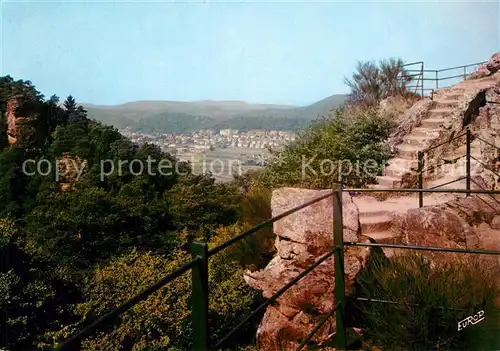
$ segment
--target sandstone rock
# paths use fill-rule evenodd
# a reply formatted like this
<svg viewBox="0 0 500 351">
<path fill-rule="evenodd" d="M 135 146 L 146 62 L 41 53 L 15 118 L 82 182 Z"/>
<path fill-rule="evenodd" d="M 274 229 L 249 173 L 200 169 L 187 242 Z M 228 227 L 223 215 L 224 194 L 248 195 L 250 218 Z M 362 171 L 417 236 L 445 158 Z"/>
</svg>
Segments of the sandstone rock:
<svg viewBox="0 0 500 351">
<path fill-rule="evenodd" d="M 414 96 L 406 96 L 397 95 L 395 96 L 391 96 L 387 98 L 380 101 L 379 106 L 379 113 L 387 118 L 392 120 L 397 123 L 404 119 L 404 113 L 419 99 Z"/>
<path fill-rule="evenodd" d="M 448 244 L 452 247 L 466 244 L 466 238 L 470 231 L 469 226 L 456 214 L 444 208 L 437 206 L 427 206 L 422 208 L 409 210 L 403 217 L 401 224 L 401 228 L 405 234 L 403 236 L 405 244 L 431 246 L 439 246 L 440 243 Z"/>
<path fill-rule="evenodd" d="M 404 214 L 399 214 L 394 221 L 395 230 L 400 230 L 402 234 L 398 239 L 398 244 L 451 248 L 473 248 L 491 250 L 500 250 L 500 230 L 497 236 L 492 235 L 493 229 L 488 225 L 492 220 L 500 208 L 500 200 L 497 204 L 493 199 L 482 196 L 470 196 L 457 198 L 442 205 L 424 207 L 410 210 Z M 440 261 L 445 261 L 458 259 L 464 254 L 456 254 L 422 251 L 422 254 Z M 405 254 L 407 250 L 396 250 L 394 254 Z M 497 223 L 500 225 L 500 218 Z"/>
<path fill-rule="evenodd" d="M 69 152 L 64 153 L 62 158 L 59 159 L 59 167 L 58 171 L 61 178 L 57 180 L 61 185 L 61 190 L 64 192 L 71 188 L 79 179 L 79 178 L 85 170 L 87 161 L 82 159 L 77 156 L 73 158 Z"/>
<path fill-rule="evenodd" d="M 9 145 L 13 145 L 15 143 L 20 140 L 21 136 L 25 140 L 33 140 L 36 133 L 35 128 L 32 122 L 37 118 L 33 116 L 18 116 L 17 112 L 20 102 L 17 98 L 13 98 L 8 101 L 6 105 L 5 118 L 7 125 L 7 136 Z M 21 134 L 21 127 L 24 133 Z"/>
<path fill-rule="evenodd" d="M 388 143 L 390 147 L 391 151 L 395 152 L 395 147 L 403 142 L 405 136 L 410 134 L 413 128 L 419 126 L 421 122 L 427 115 L 433 103 L 430 99 L 426 98 L 415 103 L 411 108 L 406 111 L 402 117 L 402 121 L 394 131 L 389 139 Z"/>
<path fill-rule="evenodd" d="M 7 134 L 8 138 L 9 136 L 9 142 L 11 146 L 17 139 L 19 133 L 18 128 L 16 113 L 17 104 L 17 100 L 13 99 L 7 102 L 6 110 Z"/>
<path fill-rule="evenodd" d="M 480 65 L 477 70 L 470 75 L 469 75 L 468 79 L 477 79 L 486 77 L 490 75 L 491 73 L 486 66 L 487 65 Z"/>
<path fill-rule="evenodd" d="M 486 93 L 486 102 L 489 103 L 500 103 L 500 87 L 497 86 L 487 90 Z"/>
<path fill-rule="evenodd" d="M 274 223 L 274 232 L 281 238 L 287 239 L 293 242 L 304 244 L 310 249 L 319 248 L 326 250 L 333 244 L 333 205 L 332 198 L 327 198 L 308 207 L 292 214 Z M 272 213 L 273 217 L 281 214 L 304 203 L 331 192 L 331 190 L 314 190 L 290 188 L 283 188 L 273 191 L 271 203 Z M 359 228 L 358 211 L 356 206 L 348 194 L 343 193 L 343 215 L 344 237 L 344 241 L 356 241 Z M 317 254 L 325 252 L 320 249 Z"/>
<path fill-rule="evenodd" d="M 263 270 L 255 272 L 246 271 L 244 279 L 250 286 L 263 292 L 263 296 L 268 298 L 297 276 L 332 248 L 333 242 L 333 203 L 331 197 L 319 202 L 282 219 L 274 224 L 274 231 L 277 236 L 275 244 L 278 253 Z M 286 350 L 296 348 L 300 342 L 318 322 L 321 317 L 333 309 L 335 304 L 334 291 L 334 258 L 332 255 L 278 298 L 276 304 L 267 309 L 257 333 L 259 350 Z M 317 190 L 283 188 L 273 191 L 271 202 L 272 215 L 276 216 L 294 207 L 331 192 L 331 190 Z M 371 251 L 368 248 L 346 248 L 344 258 L 344 269 L 347 294 L 352 292 L 354 280 L 368 260 Z M 348 194 L 343 194 L 343 215 L 344 241 L 359 241 L 359 216 L 357 207 Z M 334 317 L 317 332 L 314 340 L 319 341 L 323 340 L 335 330 Z M 285 344 L 280 343 L 284 340 Z"/>
<path fill-rule="evenodd" d="M 486 65 L 487 69 L 493 74 L 499 71 L 500 69 L 500 52 L 496 52 L 498 53 L 493 54 Z"/>
<path fill-rule="evenodd" d="M 500 229 L 500 216 L 495 216 L 492 221 L 491 223 L 491 227 L 494 229 Z"/>
<path fill-rule="evenodd" d="M 284 316 L 275 308 L 271 306 L 265 312 L 262 322 L 259 327 L 257 333 L 259 337 L 257 341 L 257 346 L 259 350 L 296 350 L 300 343 L 307 335 L 309 330 L 315 327 L 315 323 L 307 314 L 303 312 L 298 313 L 293 319 L 289 319 Z M 319 329 L 313 340 L 328 337 L 335 328 L 335 319 L 331 318 L 327 323 Z"/>
</svg>

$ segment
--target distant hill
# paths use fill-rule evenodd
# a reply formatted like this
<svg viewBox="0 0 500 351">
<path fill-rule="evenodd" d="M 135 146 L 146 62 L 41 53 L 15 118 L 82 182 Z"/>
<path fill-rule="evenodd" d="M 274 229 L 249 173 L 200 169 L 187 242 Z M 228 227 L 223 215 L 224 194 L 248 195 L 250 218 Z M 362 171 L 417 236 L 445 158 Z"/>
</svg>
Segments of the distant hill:
<svg viewBox="0 0 500 351">
<path fill-rule="evenodd" d="M 113 106 L 103 106 L 88 104 L 82 104 L 87 111 L 89 116 L 106 124 L 113 125 L 118 128 L 129 127 L 136 131 L 181 132 L 196 130 L 203 128 L 231 128 L 243 130 L 259 128 L 263 129 L 294 130 L 303 128 L 307 123 L 319 116 L 326 115 L 328 111 L 341 105 L 346 99 L 346 95 L 334 95 L 310 105 L 303 107 L 267 104 L 252 104 L 241 101 L 202 101 L 186 102 L 164 101 L 139 101 Z"/>
</svg>

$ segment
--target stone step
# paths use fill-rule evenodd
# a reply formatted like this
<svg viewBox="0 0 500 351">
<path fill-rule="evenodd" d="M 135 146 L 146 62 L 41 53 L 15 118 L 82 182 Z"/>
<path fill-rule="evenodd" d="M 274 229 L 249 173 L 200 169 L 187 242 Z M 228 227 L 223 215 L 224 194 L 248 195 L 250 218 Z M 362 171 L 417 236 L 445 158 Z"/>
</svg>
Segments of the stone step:
<svg viewBox="0 0 500 351">
<path fill-rule="evenodd" d="M 417 127 L 415 128 L 413 128 L 411 134 L 409 135 L 420 136 L 427 136 L 438 137 L 440 132 L 440 129 L 433 128 Z"/>
<path fill-rule="evenodd" d="M 466 189 L 466 181 L 465 179 L 451 183 L 446 185 L 442 185 L 442 184 L 450 182 L 456 179 L 460 178 L 465 175 L 465 171 L 464 174 L 460 175 L 458 174 L 453 176 L 448 174 L 443 177 L 429 181 L 424 182 L 424 187 L 427 188 L 437 187 L 437 189 Z M 481 189 L 471 180 L 471 189 L 477 189 L 475 190 Z M 472 178 L 481 177 L 478 175 L 471 175 L 471 179 Z M 455 195 L 463 195 L 458 193 Z M 480 179 L 476 179 L 477 182 Z"/>
<path fill-rule="evenodd" d="M 461 100 L 457 99 L 448 99 L 450 100 L 442 99 L 434 99 L 434 107 L 439 109 L 446 108 L 457 108 L 458 106 L 461 102 Z"/>
<path fill-rule="evenodd" d="M 400 177 L 404 174 L 412 171 L 412 168 L 416 168 L 418 162 L 417 160 L 400 158 L 394 158 L 389 160 L 384 173 L 385 176 L 394 177 Z"/>
<path fill-rule="evenodd" d="M 384 231 L 368 233 L 364 233 L 363 235 L 364 235 L 374 240 L 375 240 L 376 243 L 381 244 L 394 244 L 396 243 L 397 235 L 395 235 L 392 231 L 388 230 Z"/>
<path fill-rule="evenodd" d="M 404 139 L 403 144 L 407 144 L 411 145 L 420 146 L 423 150 L 429 142 L 433 140 L 437 137 L 426 135 L 414 135 L 410 134 Z"/>
<path fill-rule="evenodd" d="M 360 216 L 361 234 L 365 235 L 368 233 L 383 231 L 387 229 L 391 226 L 392 220 L 392 216 L 384 215 L 379 215 L 377 216 Z"/>
<path fill-rule="evenodd" d="M 428 128 L 438 128 L 442 126 L 445 123 L 446 119 L 442 118 L 435 118 L 432 117 L 422 120 L 421 125 L 421 127 Z"/>
<path fill-rule="evenodd" d="M 376 217 L 388 215 L 390 214 L 390 212 L 386 210 L 373 210 L 372 206 L 371 205 L 368 209 L 368 206 L 363 207 L 361 204 L 361 206 L 357 203 L 359 211 L 359 216 L 360 218 L 369 217 Z"/>
<path fill-rule="evenodd" d="M 449 92 L 442 92 L 434 93 L 433 97 L 433 101 L 448 101 L 453 100 L 457 101 L 462 101 L 462 100 L 464 96 L 459 92 L 453 92 L 447 91 Z"/>
<path fill-rule="evenodd" d="M 399 177 L 381 176 L 377 176 L 376 179 L 378 183 L 373 187 L 376 188 L 393 188 L 398 187 L 401 183 L 401 178 Z"/>
<path fill-rule="evenodd" d="M 398 151 L 398 155 L 402 157 L 403 158 L 413 159 L 417 159 L 418 151 L 422 150 L 422 147 L 420 147 L 413 145 L 399 144 L 401 145 L 396 146 L 396 150 Z"/>
<path fill-rule="evenodd" d="M 447 107 L 449 108 L 435 108 L 430 110 L 429 113 L 429 117 L 432 118 L 445 117 L 450 115 L 455 112 L 455 108 L 451 108 Z"/>
<path fill-rule="evenodd" d="M 411 168 L 404 168 L 396 166 L 392 166 L 394 167 L 389 167 L 385 169 L 385 171 L 384 175 L 388 177 L 394 178 L 401 179 L 404 174 L 416 172 L 416 170 Z M 397 185 L 399 188 L 399 183 Z"/>
</svg>

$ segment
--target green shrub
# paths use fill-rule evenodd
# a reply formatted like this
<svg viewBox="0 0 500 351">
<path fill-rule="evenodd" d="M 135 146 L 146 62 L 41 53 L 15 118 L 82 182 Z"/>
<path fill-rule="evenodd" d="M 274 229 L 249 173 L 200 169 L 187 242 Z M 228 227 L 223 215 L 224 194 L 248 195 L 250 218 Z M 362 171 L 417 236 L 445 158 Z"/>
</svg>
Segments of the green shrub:
<svg viewBox="0 0 500 351">
<path fill-rule="evenodd" d="M 365 336 L 374 344 L 384 349 L 407 350 L 451 349 L 477 349 L 475 343 L 480 341 L 476 334 L 487 324 L 480 324 L 458 332 L 456 323 L 480 310 L 484 310 L 487 318 L 498 318 L 498 312 L 494 312 L 494 299 L 499 296 L 498 270 L 494 270 L 476 257 L 462 257 L 457 261 L 431 262 L 425 255 L 411 254 L 407 256 L 399 256 L 388 262 L 376 261 L 370 269 L 361 274 L 357 283 L 360 297 L 393 301 L 398 304 L 356 301 L 355 307 L 360 312 L 358 324 L 365 330 Z"/>
<path fill-rule="evenodd" d="M 400 59 L 391 58 L 387 60 L 382 60 L 378 63 L 367 61 L 361 61 L 357 63 L 356 70 L 353 74 L 351 79 L 345 78 L 344 82 L 351 89 L 350 96 L 351 103 L 363 106 L 376 106 L 381 100 L 391 96 L 402 95 L 407 94 L 406 85 L 413 80 L 404 69 L 404 62 Z"/>
<path fill-rule="evenodd" d="M 188 272 L 170 283 L 124 314 L 112 328 L 92 336 L 83 343 L 84 348 L 90 350 L 114 350 L 118 349 L 133 350 L 185 350 L 190 349 L 192 336 L 190 299 L 191 293 L 191 274 Z M 81 320 L 77 323 L 69 325 L 55 332 L 47 333 L 46 338 L 58 342 L 66 339 L 92 320 L 106 313 L 158 281 L 192 258 L 188 253 L 177 250 L 168 257 L 150 252 L 133 251 L 113 259 L 104 267 L 96 268 L 84 287 L 84 295 L 85 301 L 75 306 L 75 313 L 81 316 Z M 232 259 L 229 251 L 223 251 L 211 258 L 209 262 L 209 314 L 210 336 L 215 343 L 223 337 L 262 301 L 261 293 L 247 286 L 243 278 L 243 271 L 237 262 Z M 260 314 L 238 332 L 228 346 L 233 348 L 239 345 L 244 346 L 253 341 Z M 215 242 L 210 244 L 212 247 L 224 241 L 225 237 L 214 235 Z"/>
<path fill-rule="evenodd" d="M 253 270 L 265 268 L 265 266 L 273 256 L 275 252 L 274 243 L 276 237 L 273 231 L 273 226 L 271 225 L 262 228 L 239 242 L 235 249 L 235 254 L 239 256 L 239 262 Z M 257 185 L 252 187 L 243 199 L 243 219 L 244 225 L 243 229 L 247 230 L 271 218 L 272 217 L 271 204 L 271 191 L 267 188 Z"/>
<path fill-rule="evenodd" d="M 384 161 L 390 156 L 389 148 L 383 143 L 388 137 L 393 126 L 392 122 L 378 114 L 377 108 L 341 108 L 332 112 L 329 117 L 318 120 L 312 123 L 306 130 L 301 133 L 296 141 L 287 145 L 282 151 L 274 151 L 269 164 L 259 178 L 261 185 L 271 188 L 286 186 L 291 186 L 309 188 L 328 188 L 339 182 L 352 186 L 360 186 L 372 180 L 382 171 Z"/>
</svg>

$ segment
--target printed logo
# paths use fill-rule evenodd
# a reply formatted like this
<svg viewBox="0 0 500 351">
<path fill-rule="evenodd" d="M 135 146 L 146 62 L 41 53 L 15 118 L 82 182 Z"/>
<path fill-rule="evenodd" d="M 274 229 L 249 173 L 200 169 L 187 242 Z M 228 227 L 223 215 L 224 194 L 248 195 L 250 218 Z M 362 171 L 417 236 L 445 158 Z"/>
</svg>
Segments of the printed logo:
<svg viewBox="0 0 500 351">
<path fill-rule="evenodd" d="M 458 322 L 458 331 L 462 330 L 469 326 L 470 325 L 474 325 L 480 322 L 485 319 L 483 310 L 482 310 L 471 316 L 469 316 L 461 321 Z"/>
</svg>

